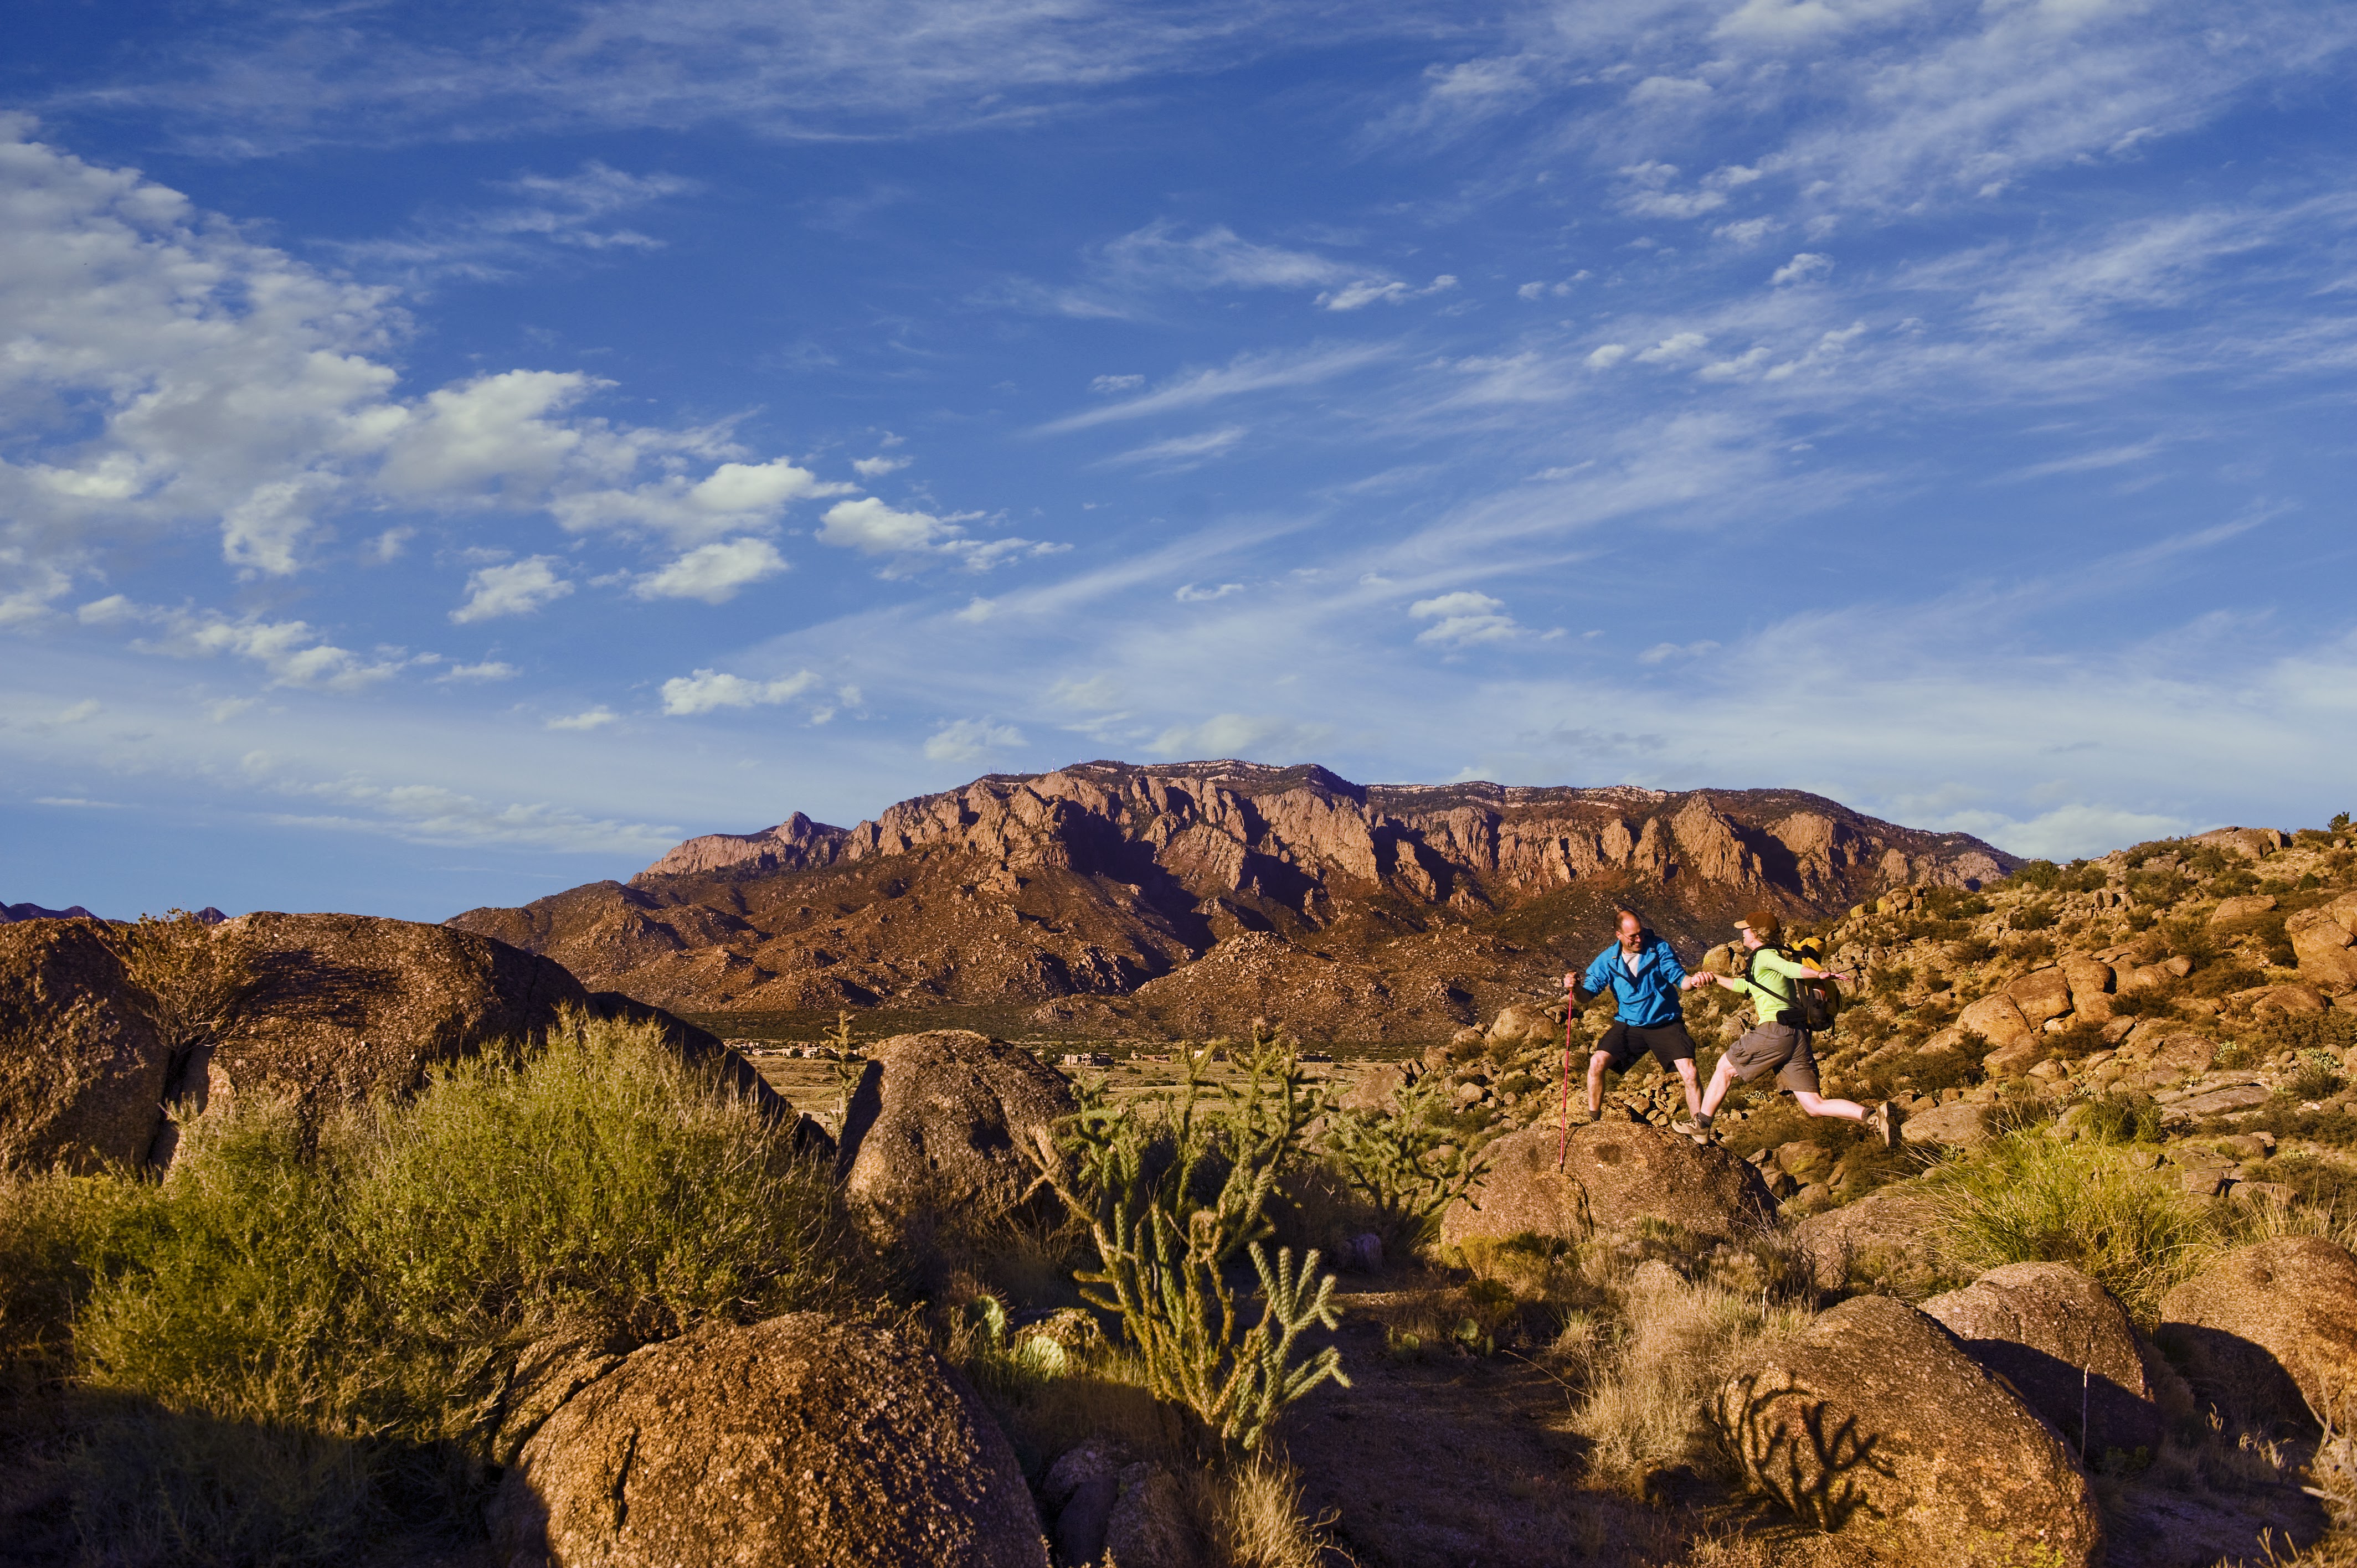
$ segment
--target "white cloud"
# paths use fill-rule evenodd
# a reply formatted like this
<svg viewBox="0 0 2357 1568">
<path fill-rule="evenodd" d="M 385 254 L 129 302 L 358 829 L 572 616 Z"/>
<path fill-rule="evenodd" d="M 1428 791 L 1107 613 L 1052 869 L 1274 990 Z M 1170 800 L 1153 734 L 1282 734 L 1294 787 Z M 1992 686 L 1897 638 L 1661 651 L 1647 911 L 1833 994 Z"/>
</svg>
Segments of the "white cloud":
<svg viewBox="0 0 2357 1568">
<path fill-rule="evenodd" d="M 1455 288 L 1459 281 L 1453 274 L 1439 274 L 1426 287 L 1417 289 L 1399 281 L 1373 280 L 1356 281 L 1340 289 L 1318 295 L 1314 303 L 1329 311 L 1345 312 L 1358 309 L 1378 301 L 1395 305 Z"/>
<path fill-rule="evenodd" d="M 531 613 L 574 592 L 574 584 L 558 576 L 556 557 L 537 555 L 511 564 L 483 567 L 470 574 L 467 585 L 468 599 L 448 616 L 453 622 L 466 624 L 503 616 Z"/>
<path fill-rule="evenodd" d="M 967 719 L 946 724 L 925 741 L 922 754 L 931 761 L 969 763 L 980 761 L 991 754 L 1025 746 L 1025 737 L 1012 726 L 984 720 Z"/>
<path fill-rule="evenodd" d="M 1587 355 L 1584 361 L 1589 368 L 1600 370 L 1610 368 L 1628 357 L 1631 351 L 1628 346 L 1620 343 L 1608 343 L 1600 346 Z"/>
<path fill-rule="evenodd" d="M 1212 586 L 1199 586 L 1191 583 L 1181 585 L 1172 596 L 1178 602 L 1186 603 L 1203 602 L 1220 599 L 1230 595 L 1244 591 L 1244 585 L 1240 583 L 1224 583 Z"/>
<path fill-rule="evenodd" d="M 545 728 L 556 731 L 589 731 L 618 722 L 618 715 L 603 703 L 579 714 L 548 719 L 544 725 Z"/>
<path fill-rule="evenodd" d="M 1707 343 L 1707 337 L 1702 333 L 1689 330 L 1678 333 L 1664 338 L 1635 355 L 1639 362 L 1652 363 L 1669 362 L 1691 357 Z"/>
<path fill-rule="evenodd" d="M 552 509 L 564 528 L 576 532 L 603 528 L 651 531 L 683 544 L 770 526 L 795 501 L 846 494 L 856 488 L 846 483 L 822 479 L 781 457 L 762 465 L 724 461 L 701 480 L 678 474 L 628 489 L 583 490 L 557 496 Z"/>
<path fill-rule="evenodd" d="M 1134 448 L 1103 460 L 1109 465 L 1145 465 L 1167 471 L 1189 468 L 1226 453 L 1249 434 L 1243 425 L 1232 425 L 1191 435 L 1171 437 Z"/>
<path fill-rule="evenodd" d="M 877 456 L 855 460 L 851 466 L 861 478 L 871 481 L 909 467 L 915 460 L 908 456 Z"/>
<path fill-rule="evenodd" d="M 75 724 L 94 716 L 102 711 L 102 706 L 96 699 L 85 699 L 60 712 L 57 716 L 56 722 L 62 724 Z"/>
<path fill-rule="evenodd" d="M 829 509 L 815 537 L 823 543 L 892 559 L 896 565 L 885 575 L 893 575 L 925 557 L 953 561 L 971 571 L 986 571 L 1016 556 L 1060 553 L 1070 546 L 1012 537 L 985 541 L 967 537 L 957 516 L 945 519 L 924 511 L 899 510 L 872 497 L 840 502 Z"/>
<path fill-rule="evenodd" d="M 439 682 L 490 682 L 513 679 L 522 672 L 516 666 L 499 660 L 486 660 L 473 664 L 456 664 L 435 680 Z"/>
<path fill-rule="evenodd" d="M 139 606 L 120 594 L 83 605 L 76 614 L 81 624 L 102 628 L 139 625 L 160 627 L 161 636 L 133 639 L 136 650 L 194 660 L 227 654 L 258 662 L 269 672 L 272 685 L 312 688 L 349 693 L 390 679 L 411 660 L 395 653 L 371 660 L 322 640 L 322 634 L 303 621 L 269 622 L 253 615 L 233 619 L 214 612 Z"/>
<path fill-rule="evenodd" d="M 1099 272 L 1116 285 L 1203 290 L 1228 287 L 1256 288 L 1316 288 L 1345 280 L 1354 269 L 1324 256 L 1245 242 L 1224 225 L 1217 225 L 1192 235 L 1182 234 L 1168 221 L 1157 221 L 1110 242 L 1098 255 Z"/>
<path fill-rule="evenodd" d="M 1700 640 L 1688 644 L 1663 642 L 1653 645 L 1638 655 L 1639 662 L 1648 665 L 1658 665 L 1674 659 L 1699 659 L 1717 650 L 1721 645 L 1714 640 Z"/>
<path fill-rule="evenodd" d="M 633 585 L 633 594 L 641 598 L 690 597 L 715 604 L 726 602 L 745 586 L 787 571 L 788 564 L 767 540 L 746 538 L 697 546 L 654 573 L 642 576 Z"/>
<path fill-rule="evenodd" d="M 1117 420 L 1145 417 L 1254 392 L 1287 389 L 1312 384 L 1353 372 L 1389 355 L 1390 349 L 1374 344 L 1321 347 L 1296 354 L 1240 354 L 1225 367 L 1189 372 L 1141 396 L 1068 416 L 1038 427 L 1037 435 L 1061 434 Z"/>
<path fill-rule="evenodd" d="M 1272 762 L 1302 760 L 1329 742 L 1335 733 L 1330 725 L 1293 720 L 1280 716 L 1222 713 L 1191 725 L 1176 725 L 1164 730 L 1149 746 L 1154 754 L 1165 757 L 1196 758 L 1233 758 Z"/>
<path fill-rule="evenodd" d="M 1823 253 L 1802 252 L 1794 255 L 1791 261 L 1777 269 L 1770 276 L 1771 285 L 1778 286 L 1814 281 L 1826 275 L 1834 269 L 1833 258 Z"/>
<path fill-rule="evenodd" d="M 390 237 L 337 243 L 334 251 L 357 269 L 393 270 L 418 279 L 445 275 L 496 280 L 548 259 L 544 245 L 587 252 L 658 250 L 664 242 L 638 231 L 604 225 L 602 220 L 618 212 L 694 189 L 695 182 L 667 175 L 637 176 L 593 160 L 568 176 L 523 175 L 491 186 L 521 199 L 508 206 L 424 213 Z"/>
<path fill-rule="evenodd" d="M 1522 629 L 1505 610 L 1501 601 L 1475 591 L 1462 590 L 1413 602 L 1407 612 L 1412 619 L 1429 619 L 1436 623 L 1417 634 L 1416 642 L 1462 647 L 1473 644 L 1509 640 L 1520 635 Z"/>
<path fill-rule="evenodd" d="M 678 716 L 693 715 L 727 707 L 742 708 L 782 703 L 817 684 L 818 677 L 807 669 L 770 682 L 757 682 L 707 669 L 697 669 L 690 676 L 667 679 L 661 689 L 664 714 Z"/>
<path fill-rule="evenodd" d="M 1142 374 L 1102 374 L 1093 378 L 1090 385 L 1091 391 L 1101 395 L 1110 395 L 1133 391 L 1144 385 L 1146 379 Z"/>
<path fill-rule="evenodd" d="M 2072 803 L 2021 820 L 1996 811 L 1975 810 L 1950 812 L 1928 820 L 1924 824 L 1946 831 L 1969 832 L 2011 853 L 2035 858 L 2069 859 L 2106 853 L 2113 847 L 2191 832 L 2198 824 L 2186 818 L 2091 803 Z"/>
<path fill-rule="evenodd" d="M 1062 705 L 1088 711 L 1103 712 L 1119 708 L 1125 701 L 1117 683 L 1109 675 L 1100 674 L 1082 680 L 1067 679 L 1058 682 L 1049 693 L 1052 700 Z"/>
<path fill-rule="evenodd" d="M 1766 216 L 1722 224 L 1713 231 L 1714 236 L 1741 247 L 1750 247 L 1782 225 L 1776 220 Z"/>
</svg>

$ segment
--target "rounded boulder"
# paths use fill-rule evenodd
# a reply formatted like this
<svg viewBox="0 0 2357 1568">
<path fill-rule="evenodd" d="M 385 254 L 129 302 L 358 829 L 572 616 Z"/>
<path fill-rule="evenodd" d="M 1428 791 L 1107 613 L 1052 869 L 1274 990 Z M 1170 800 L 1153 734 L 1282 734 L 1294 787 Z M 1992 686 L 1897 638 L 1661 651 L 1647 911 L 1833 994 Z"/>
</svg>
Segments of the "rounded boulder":
<svg viewBox="0 0 2357 1568">
<path fill-rule="evenodd" d="M 2187 1403 L 2179 1380 L 2136 1332 L 2124 1307 L 2099 1282 L 2065 1264 L 2029 1262 L 1993 1269 L 1967 1286 L 1924 1301 L 1921 1310 L 1954 1333 L 1975 1360 L 2007 1379 L 2028 1403 L 2059 1430 L 2074 1449 L 2098 1459 L 2108 1450 L 2158 1449 L 2165 1430 L 2164 1404 Z"/>
<path fill-rule="evenodd" d="M 2332 1418 L 2344 1428 L 2357 1414 L 2357 1260 L 2345 1248 L 2319 1237 L 2281 1237 L 2226 1252 L 2162 1298 L 2160 1336 L 2189 1370 L 2201 1392 L 2265 1414 L 2298 1421 L 2306 1409 Z"/>
<path fill-rule="evenodd" d="M 41 918 L 0 924 L 0 1157 L 39 1168 L 58 1164 L 84 1174 L 107 1164 L 135 1165 L 146 1160 L 160 1126 L 173 1064 L 103 927 L 97 920 Z"/>
<path fill-rule="evenodd" d="M 490 1512 L 494 1541 L 507 1568 L 667 1568 L 684 1563 L 769 1568 L 1047 1568 L 1048 1557 L 1036 1510 L 1011 1446 L 973 1393 L 932 1352 L 890 1331 L 845 1325 L 810 1312 L 745 1326 L 713 1327 L 640 1350 L 566 1401 L 535 1433 L 504 1478 Z"/>
<path fill-rule="evenodd" d="M 1031 1192 L 1038 1173 L 1029 1155 L 1057 1121 L 1077 1109 L 1068 1080 L 1025 1051 L 971 1031 L 942 1030 L 895 1036 L 870 1048 L 871 1059 L 853 1097 L 839 1147 L 846 1194 L 856 1208 L 876 1220 L 896 1225 L 924 1215 L 985 1220 L 1017 1207 Z"/>
<path fill-rule="evenodd" d="M 1619 1230 L 1646 1219 L 1677 1224 L 1697 1236 L 1727 1241 L 1773 1224 L 1774 1200 L 1757 1170 L 1718 1144 L 1698 1144 L 1683 1135 L 1631 1122 L 1608 1122 L 1575 1127 L 1565 1141 L 1557 1125 L 1546 1121 L 1500 1138 L 1487 1147 L 1484 1172 L 1468 1198 L 1459 1198 L 1442 1216 L 1441 1240 L 1447 1244 L 1525 1233 L 1577 1239 L 1594 1230 Z"/>
<path fill-rule="evenodd" d="M 1893 1297 L 1857 1296 L 1819 1316 L 1801 1335 L 1760 1349 L 1722 1386 L 1710 1413 L 1752 1483 L 1816 1527 L 1854 1538 L 1867 1551 L 1890 1560 L 1989 1568 L 2035 1562 L 2061 1568 L 2090 1568 L 2103 1560 L 2103 1534 L 2091 1487 L 2057 1433 L 1998 1378 L 1977 1363 L 1940 1323 Z"/>
<path fill-rule="evenodd" d="M 1837 1291 L 1852 1281 L 1868 1281 L 1910 1294 L 1924 1289 L 1938 1276 L 1940 1262 L 1932 1243 L 1940 1216 L 1939 1203 L 1926 1193 L 1902 1187 L 1882 1188 L 1853 1203 L 1804 1218 L 1791 1232 L 1820 1290 Z"/>
</svg>

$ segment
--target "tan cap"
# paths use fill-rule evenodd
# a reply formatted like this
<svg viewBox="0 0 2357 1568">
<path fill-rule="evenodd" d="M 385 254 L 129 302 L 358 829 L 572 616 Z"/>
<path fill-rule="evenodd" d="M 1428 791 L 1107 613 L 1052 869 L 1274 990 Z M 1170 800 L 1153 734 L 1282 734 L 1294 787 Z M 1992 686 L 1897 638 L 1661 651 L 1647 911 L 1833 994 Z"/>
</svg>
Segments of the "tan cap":
<svg viewBox="0 0 2357 1568">
<path fill-rule="evenodd" d="M 1772 910 L 1761 909 L 1746 913 L 1736 924 L 1736 930 L 1748 929 L 1760 936 L 1764 940 L 1772 939 L 1781 934 L 1781 918 Z"/>
</svg>

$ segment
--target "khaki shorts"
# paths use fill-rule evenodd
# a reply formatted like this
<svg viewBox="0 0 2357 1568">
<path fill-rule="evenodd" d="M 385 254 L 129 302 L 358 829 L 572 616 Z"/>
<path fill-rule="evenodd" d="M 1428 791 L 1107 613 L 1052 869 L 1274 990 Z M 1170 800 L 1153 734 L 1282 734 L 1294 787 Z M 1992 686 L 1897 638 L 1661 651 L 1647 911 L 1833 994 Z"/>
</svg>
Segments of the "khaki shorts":
<svg viewBox="0 0 2357 1568">
<path fill-rule="evenodd" d="M 1792 1026 L 1773 1023 L 1755 1026 L 1728 1050 L 1726 1058 L 1733 1074 L 1748 1082 L 1774 1069 L 1778 1088 L 1792 1092 L 1820 1093 L 1820 1077 L 1807 1034 Z"/>
</svg>

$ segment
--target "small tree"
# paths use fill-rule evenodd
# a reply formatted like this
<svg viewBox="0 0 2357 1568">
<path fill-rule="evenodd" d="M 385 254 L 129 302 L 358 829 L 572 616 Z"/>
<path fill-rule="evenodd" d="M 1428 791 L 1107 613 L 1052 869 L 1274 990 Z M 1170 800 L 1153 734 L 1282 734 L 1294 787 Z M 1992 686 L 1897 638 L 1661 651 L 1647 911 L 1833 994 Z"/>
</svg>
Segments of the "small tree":
<svg viewBox="0 0 2357 1568">
<path fill-rule="evenodd" d="M 835 1028 L 824 1037 L 832 1050 L 831 1068 L 838 1096 L 836 1129 L 839 1134 L 846 1123 L 850 1101 L 865 1071 L 865 1061 L 855 1052 L 850 1013 L 839 1009 Z"/>
<path fill-rule="evenodd" d="M 1168 1117 L 1150 1122 L 1133 1107 L 1114 1105 L 1100 1081 L 1082 1085 L 1079 1112 L 1039 1151 L 1044 1179 L 1090 1228 L 1101 1267 L 1076 1274 L 1090 1305 L 1117 1314 L 1155 1397 L 1185 1405 L 1223 1441 L 1251 1451 L 1281 1409 L 1328 1378 L 1349 1385 L 1331 1345 L 1299 1365 L 1290 1365 L 1298 1335 L 1312 1326 L 1337 1326 L 1333 1274 L 1318 1275 L 1318 1252 L 1310 1250 L 1297 1268 L 1290 1249 L 1279 1249 L 1273 1264 L 1261 1244 L 1273 1230 L 1265 1211 L 1281 1170 L 1299 1157 L 1307 1125 L 1322 1109 L 1322 1095 L 1307 1082 L 1292 1041 L 1256 1023 L 1249 1048 L 1234 1051 L 1243 1081 L 1207 1092 L 1197 1058 L 1189 1052 L 1180 1099 Z M 1241 1253 L 1249 1256 L 1263 1289 L 1261 1316 L 1247 1330 L 1228 1270 Z"/>
</svg>

